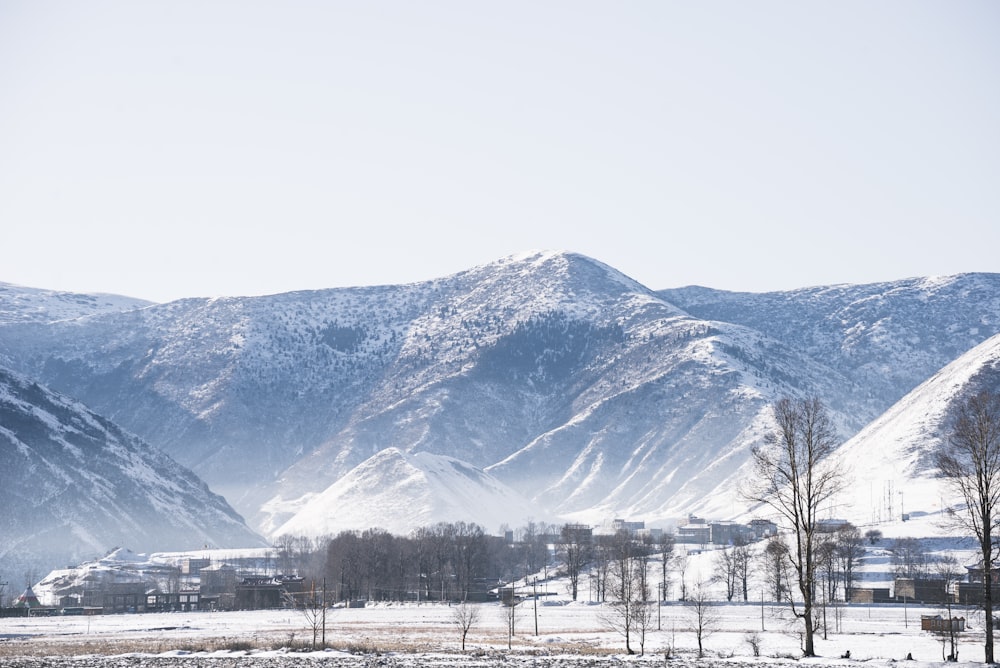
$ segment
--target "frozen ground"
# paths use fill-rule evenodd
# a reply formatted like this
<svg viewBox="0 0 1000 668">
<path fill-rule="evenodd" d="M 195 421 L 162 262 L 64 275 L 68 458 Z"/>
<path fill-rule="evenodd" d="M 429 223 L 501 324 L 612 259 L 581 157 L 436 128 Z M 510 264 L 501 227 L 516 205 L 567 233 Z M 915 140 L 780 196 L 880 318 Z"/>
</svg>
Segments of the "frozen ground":
<svg viewBox="0 0 1000 668">
<path fill-rule="evenodd" d="M 453 619 L 455 608 L 439 604 L 374 605 L 361 609 L 334 609 L 327 617 L 327 652 L 288 651 L 287 644 L 300 648 L 311 643 L 310 625 L 302 613 L 291 611 L 211 612 L 2 619 L 0 623 L 0 665 L 8 666 L 257 665 L 414 665 L 609 665 L 625 662 L 662 665 L 668 649 L 675 665 L 696 662 L 693 609 L 676 602 L 661 606 L 658 631 L 656 615 L 645 639 L 645 657 L 626 657 L 622 635 L 610 630 L 606 619 L 612 610 L 605 605 L 552 601 L 537 607 L 538 635 L 535 631 L 535 608 L 529 600 L 519 607 L 512 647 L 508 650 L 504 608 L 498 604 L 478 604 L 480 620 L 469 632 L 464 653 L 460 650 L 460 633 Z M 862 663 L 884 664 L 905 659 L 909 653 L 919 663 L 942 663 L 941 639 L 920 629 L 920 614 L 941 614 L 941 609 L 894 605 L 844 605 L 827 610 L 827 635 L 819 632 L 816 651 L 824 658 L 807 662 L 842 665 Z M 800 656 L 798 626 L 789 619 L 786 608 L 751 603 L 714 605 L 716 618 L 704 643 L 708 662 L 729 664 L 789 662 Z M 970 615 L 971 629 L 961 634 L 959 650 L 963 663 L 983 661 L 981 621 Z M 755 658 L 747 636 L 758 634 L 761 656 Z M 640 650 L 639 638 L 632 637 L 633 650 Z M 849 650 L 850 660 L 840 659 Z"/>
</svg>

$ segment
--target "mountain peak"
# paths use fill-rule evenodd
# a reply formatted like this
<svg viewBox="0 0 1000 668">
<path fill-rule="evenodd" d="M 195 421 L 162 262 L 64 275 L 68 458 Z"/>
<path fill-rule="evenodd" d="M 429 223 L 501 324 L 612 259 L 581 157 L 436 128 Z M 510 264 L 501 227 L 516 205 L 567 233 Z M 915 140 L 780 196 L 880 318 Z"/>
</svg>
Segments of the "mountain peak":
<svg viewBox="0 0 1000 668">
<path fill-rule="evenodd" d="M 273 535 L 333 535 L 344 530 L 360 530 L 375 527 L 404 534 L 417 527 L 428 526 L 441 522 L 465 521 L 478 523 L 488 530 L 496 530 L 502 523 L 519 524 L 537 513 L 525 499 L 482 470 L 455 458 L 425 452 L 407 453 L 397 447 L 389 447 L 377 453 L 353 469 L 324 491 L 309 500 L 293 518 L 275 531 Z"/>
</svg>

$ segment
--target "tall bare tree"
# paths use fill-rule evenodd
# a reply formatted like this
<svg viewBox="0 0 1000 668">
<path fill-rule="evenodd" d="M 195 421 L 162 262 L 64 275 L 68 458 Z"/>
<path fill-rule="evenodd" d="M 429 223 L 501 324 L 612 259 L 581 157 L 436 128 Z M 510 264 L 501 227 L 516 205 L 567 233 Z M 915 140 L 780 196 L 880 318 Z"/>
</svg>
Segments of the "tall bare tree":
<svg viewBox="0 0 1000 668">
<path fill-rule="evenodd" d="M 726 600 L 731 602 L 736 592 L 738 576 L 738 566 L 734 551 L 728 548 L 725 548 L 716 552 L 713 559 L 713 568 L 716 574 L 712 579 L 715 581 L 724 583 L 726 592 Z"/>
<path fill-rule="evenodd" d="M 954 491 L 961 495 L 966 504 L 966 512 L 954 514 L 955 519 L 977 538 L 983 571 L 983 592 L 982 599 L 985 621 L 985 662 L 994 663 L 993 581 L 994 563 L 998 556 L 998 545 L 993 536 L 998 524 L 1000 511 L 1000 395 L 984 390 L 961 403 L 955 415 L 949 439 L 935 454 L 935 463 L 940 473 Z"/>
<path fill-rule="evenodd" d="M 839 561 L 844 583 L 844 601 L 852 600 L 854 586 L 856 579 L 855 567 L 859 565 L 864 554 L 863 539 L 859 530 L 850 523 L 838 529 L 835 536 L 836 544 L 836 556 Z"/>
<path fill-rule="evenodd" d="M 774 535 L 769 538 L 765 547 L 759 554 L 764 574 L 764 578 L 769 588 L 772 600 L 779 603 L 785 600 L 787 592 L 788 572 L 787 546 L 780 535 Z"/>
<path fill-rule="evenodd" d="M 695 586 L 692 594 L 684 603 L 690 612 L 691 619 L 698 646 L 698 658 L 704 658 L 704 640 L 716 630 L 719 618 L 718 612 L 713 606 L 704 583 L 699 581 Z"/>
<path fill-rule="evenodd" d="M 668 585 L 668 568 L 674 552 L 675 541 L 672 535 L 666 532 L 662 532 L 657 543 L 658 552 L 660 557 L 660 568 L 659 601 L 666 601 L 669 592 Z"/>
<path fill-rule="evenodd" d="M 820 507 L 841 491 L 846 484 L 846 475 L 843 469 L 832 463 L 829 457 L 838 443 L 833 425 L 823 404 L 816 398 L 797 401 L 786 398 L 778 401 L 773 408 L 775 428 L 766 435 L 765 444 L 752 448 L 752 459 L 755 474 L 742 491 L 749 501 L 768 506 L 776 512 L 790 534 L 791 545 L 786 553 L 795 574 L 801 606 L 791 597 L 792 614 L 803 620 L 805 629 L 803 652 L 804 656 L 815 656 L 814 639 L 815 623 L 814 606 L 816 599 L 816 561 L 815 544 L 818 531 Z"/>
<path fill-rule="evenodd" d="M 733 548 L 734 561 L 736 567 L 737 577 L 740 582 L 743 599 L 746 603 L 749 599 L 749 586 L 751 565 L 754 558 L 754 548 L 743 538 L 735 540 Z"/>
<path fill-rule="evenodd" d="M 592 538 L 590 528 L 583 525 L 567 524 L 562 527 L 557 548 L 558 553 L 566 572 L 569 581 L 570 593 L 574 601 L 578 599 L 579 585 L 579 580 L 585 565 L 591 559 Z"/>
<path fill-rule="evenodd" d="M 648 557 L 645 548 L 632 541 L 626 532 L 619 532 L 615 537 L 613 557 L 610 563 L 610 591 L 611 595 L 610 612 L 602 617 L 604 622 L 623 636 L 627 654 L 634 654 L 631 644 L 632 637 L 636 635 L 642 646 L 640 652 L 644 649 L 645 634 L 650 620 L 650 613 L 648 605 L 650 598 L 648 575 Z"/>
<path fill-rule="evenodd" d="M 955 557 L 951 555 L 947 555 L 937 561 L 933 569 L 935 576 L 944 582 L 945 590 L 944 600 L 946 625 L 944 629 L 938 632 L 941 636 L 943 661 L 958 662 L 957 635 L 957 628 L 956 621 L 953 615 L 953 607 L 954 599 L 952 592 L 964 575 L 962 568 Z M 950 643 L 950 653 L 945 655 L 946 647 Z"/>
</svg>

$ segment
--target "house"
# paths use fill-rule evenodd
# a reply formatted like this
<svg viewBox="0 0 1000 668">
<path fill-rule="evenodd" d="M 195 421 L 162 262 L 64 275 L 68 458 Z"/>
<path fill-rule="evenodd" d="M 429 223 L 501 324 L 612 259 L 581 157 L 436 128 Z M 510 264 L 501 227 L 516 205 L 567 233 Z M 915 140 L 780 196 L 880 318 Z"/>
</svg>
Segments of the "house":
<svg viewBox="0 0 1000 668">
<path fill-rule="evenodd" d="M 288 606 L 288 601 L 304 591 L 304 581 L 303 577 L 278 575 L 273 577 L 266 576 L 245 578 L 235 587 L 234 608 L 238 610 L 250 610 L 279 608 Z"/>
<path fill-rule="evenodd" d="M 183 575 L 195 575 L 201 570 L 211 565 L 211 560 L 204 558 L 192 558 L 188 557 L 181 560 L 180 565 L 180 570 Z"/>
<path fill-rule="evenodd" d="M 752 534 L 750 528 L 746 525 L 734 522 L 724 522 L 718 521 L 710 523 L 710 534 L 712 543 L 718 545 L 728 545 L 745 544 L 750 542 L 752 538 Z"/>
<path fill-rule="evenodd" d="M 852 587 L 850 590 L 850 595 L 849 602 L 854 603 L 888 603 L 892 601 L 889 588 L 872 588 Z"/>
<path fill-rule="evenodd" d="M 624 531 L 630 534 L 634 534 L 646 528 L 644 521 L 627 521 L 623 519 L 614 519 L 612 522 L 612 528 L 614 532 Z"/>
<path fill-rule="evenodd" d="M 764 519 L 752 519 L 748 525 L 751 534 L 754 540 L 762 540 L 778 534 L 778 526 L 772 521 Z"/>
<path fill-rule="evenodd" d="M 895 596 L 897 600 L 912 601 L 917 601 L 925 603 L 944 603 L 948 601 L 949 596 L 946 585 L 946 580 L 940 579 L 905 578 L 895 578 Z"/>
<path fill-rule="evenodd" d="M 965 630 L 965 617 L 954 617 L 950 619 L 943 618 L 939 615 L 929 616 L 931 615 L 921 615 L 921 630 L 935 632 L 960 632 Z"/>
<path fill-rule="evenodd" d="M 139 581 L 137 582 L 109 582 L 100 587 L 91 588 L 84 590 L 82 606 L 87 607 L 101 607 L 105 613 L 146 612 L 147 596 L 150 590 L 147 583 Z"/>
<path fill-rule="evenodd" d="M 501 580 L 494 578 L 474 578 L 469 585 L 466 595 L 466 600 L 470 602 L 490 602 L 499 600 L 499 591 L 502 585 Z"/>
<path fill-rule="evenodd" d="M 698 518 L 693 516 L 689 516 L 688 524 L 678 527 L 676 539 L 678 543 L 696 544 L 705 545 L 711 542 L 711 525 L 707 524 L 704 519 Z"/>
<path fill-rule="evenodd" d="M 199 603 L 200 609 L 207 610 L 232 610 L 235 605 L 235 595 L 238 579 L 236 568 L 223 564 L 218 564 L 200 568 L 199 592 L 200 596 Z"/>
<path fill-rule="evenodd" d="M 173 593 L 165 593 L 154 590 L 147 592 L 145 608 L 145 612 L 185 612 L 196 611 L 200 609 L 200 596 L 198 590 L 189 589 Z"/>
<path fill-rule="evenodd" d="M 958 583 L 958 602 L 964 605 L 979 605 L 983 602 L 984 586 L 984 571 L 981 560 L 973 566 L 966 566 L 967 574 L 967 581 Z M 1000 600 L 1000 572 L 996 569 L 992 569 L 990 575 L 992 599 L 995 601 Z"/>
</svg>

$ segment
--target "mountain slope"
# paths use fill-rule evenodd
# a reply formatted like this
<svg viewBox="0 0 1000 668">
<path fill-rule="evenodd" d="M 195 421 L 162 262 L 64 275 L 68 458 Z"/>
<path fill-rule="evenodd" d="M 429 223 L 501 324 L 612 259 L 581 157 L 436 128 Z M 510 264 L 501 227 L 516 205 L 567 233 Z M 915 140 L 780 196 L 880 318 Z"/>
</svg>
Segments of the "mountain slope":
<svg viewBox="0 0 1000 668">
<path fill-rule="evenodd" d="M 126 542 L 155 549 L 180 549 L 210 544 L 225 546 L 259 544 L 260 540 L 222 498 L 210 492 L 195 475 L 80 404 L 56 394 L 22 376 L 0 368 L 0 441 L 4 454 L 4 465 L 0 471 L 0 525 L 4 539 L 0 547 L 0 560 L 5 566 L 45 564 L 49 567 L 85 556 L 106 552 L 109 547 Z"/>
<path fill-rule="evenodd" d="M 507 258 L 434 281 L 409 285 L 327 290 L 249 298 L 193 299 L 64 321 L 0 323 L 0 360 L 107 415 L 197 472 L 263 531 L 272 535 L 327 489 L 345 489 L 340 481 L 381 461 L 390 480 L 400 458 L 424 453 L 452 458 L 487 473 L 531 502 L 537 519 L 575 518 L 586 522 L 627 515 L 658 522 L 693 512 L 727 518 L 740 512 L 731 488 L 745 472 L 749 449 L 765 430 L 769 403 L 780 396 L 818 396 L 828 405 L 843 438 L 854 434 L 918 383 L 975 344 L 996 333 L 1000 315 L 1000 276 L 978 275 L 747 296 L 695 288 L 654 292 L 598 261 L 571 253 L 535 252 Z"/>
<path fill-rule="evenodd" d="M 917 278 L 873 284 L 824 286 L 791 291 L 756 294 L 729 292 L 693 287 L 659 291 L 658 295 L 698 317 L 744 325 L 800 350 L 864 387 L 870 406 L 869 420 L 877 415 L 933 373 L 1000 330 L 1000 274 L 978 274 Z"/>
<path fill-rule="evenodd" d="M 423 452 L 408 454 L 396 448 L 387 448 L 371 457 L 310 500 L 287 522 L 275 531 L 274 535 L 311 536 L 335 535 L 342 530 L 377 527 L 399 534 L 406 534 L 416 527 L 430 526 L 440 522 L 467 522 L 495 528 L 504 523 L 519 527 L 535 516 L 536 510 L 524 499 L 492 477 L 457 459 Z"/>
<path fill-rule="evenodd" d="M 937 476 L 933 466 L 933 453 L 948 437 L 952 417 L 958 405 L 970 396 L 984 390 L 1000 393 L 1000 334 L 989 339 L 946 366 L 907 395 L 838 449 L 837 456 L 852 474 L 852 492 L 842 508 L 856 522 L 869 522 L 897 517 L 904 512 L 912 514 L 939 514 L 960 503 Z"/>
<path fill-rule="evenodd" d="M 31 288 L 0 282 L 0 323 L 45 323 L 107 313 L 121 312 L 149 306 L 154 302 L 116 295 L 72 293 Z"/>
<path fill-rule="evenodd" d="M 720 326 L 694 319 L 607 266 L 572 254 L 544 254 L 488 265 L 441 282 L 442 304 L 413 321 L 398 355 L 383 372 L 386 380 L 354 414 L 346 427 L 282 474 L 266 507 L 293 514 L 311 499 L 311 490 L 324 489 L 372 454 L 389 447 L 452 456 L 483 468 L 533 501 L 540 517 L 576 515 L 596 520 L 625 511 L 672 518 L 682 500 L 668 499 L 684 484 L 690 492 L 683 500 L 704 504 L 703 491 L 722 481 L 708 482 L 703 474 L 722 452 L 734 453 L 725 468 L 714 467 L 712 477 L 734 474 L 747 458 L 743 442 L 747 420 L 752 422 L 773 393 L 850 387 L 847 381 L 775 342 L 738 326 Z M 273 531 L 287 516 L 264 514 L 262 530 Z M 844 422 L 850 422 L 850 393 L 836 400 Z M 674 484 L 664 484 L 663 473 L 681 467 Z"/>
</svg>

